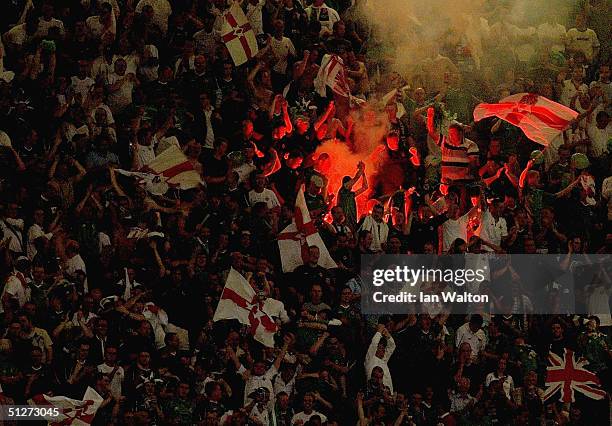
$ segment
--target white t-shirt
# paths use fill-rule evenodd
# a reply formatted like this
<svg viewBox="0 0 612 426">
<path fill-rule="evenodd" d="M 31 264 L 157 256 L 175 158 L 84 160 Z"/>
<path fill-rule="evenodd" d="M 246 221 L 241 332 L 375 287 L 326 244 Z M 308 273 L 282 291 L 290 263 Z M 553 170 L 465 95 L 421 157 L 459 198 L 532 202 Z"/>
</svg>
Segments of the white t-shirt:
<svg viewBox="0 0 612 426">
<path fill-rule="evenodd" d="M 172 13 L 172 8 L 170 4 L 167 0 L 140 0 L 137 5 L 135 11 L 140 14 L 145 6 L 149 5 L 152 6 L 153 12 L 153 22 L 159 26 L 164 35 L 165 35 L 168 29 L 168 22 L 169 18 Z"/>
<path fill-rule="evenodd" d="M 137 168 L 139 169 L 148 164 L 155 159 L 155 151 L 153 145 L 145 146 L 138 144 L 137 147 Z"/>
<path fill-rule="evenodd" d="M 101 40 L 106 33 L 110 33 L 113 34 L 113 39 L 117 32 L 116 29 L 116 22 L 114 14 L 112 14 L 110 27 L 105 27 L 100 20 L 100 16 L 91 16 L 86 19 L 86 25 L 91 38 L 97 40 Z"/>
<path fill-rule="evenodd" d="M 86 100 L 89 94 L 91 88 L 95 83 L 94 79 L 90 77 L 86 77 L 83 79 L 81 79 L 77 76 L 71 76 L 71 84 L 70 86 L 75 95 L 80 93 L 81 97 L 82 103 Z"/>
<path fill-rule="evenodd" d="M 288 60 L 289 55 L 294 56 L 296 55 L 296 51 L 294 46 L 291 40 L 287 37 L 283 37 L 280 41 L 274 37 L 270 42 L 273 55 L 276 60 L 276 62 L 273 68 L 274 71 L 281 74 L 285 74 L 287 69 L 288 63 L 287 58 Z"/>
<path fill-rule="evenodd" d="M 456 347 L 459 348 L 461 344 L 466 342 L 469 343 L 472 351 L 471 356 L 473 360 L 477 359 L 479 353 L 485 348 L 487 340 L 483 330 L 479 329 L 476 333 L 473 333 L 469 327 L 469 323 L 466 323 L 457 329 L 456 338 Z"/>
<path fill-rule="evenodd" d="M 585 55 L 588 62 L 592 61 L 595 49 L 599 47 L 600 45 L 597 35 L 593 30 L 588 28 L 584 31 L 580 31 L 576 28 L 571 28 L 566 35 L 567 44 L 569 50 L 582 51 Z"/>
<path fill-rule="evenodd" d="M 27 253 L 28 258 L 31 260 L 34 258 L 37 253 L 37 251 L 34 245 L 35 240 L 40 237 L 44 237 L 49 240 L 53 237 L 53 233 L 45 233 L 41 226 L 37 224 L 33 224 L 28 230 Z"/>
<path fill-rule="evenodd" d="M 312 5 L 306 8 L 305 11 L 307 15 L 309 20 L 314 12 L 316 19 L 321 23 L 321 28 L 320 35 L 329 34 L 333 33 L 333 27 L 334 23 L 340 20 L 339 15 L 336 10 L 330 7 L 324 3 L 319 7 Z"/>
<path fill-rule="evenodd" d="M 457 219 L 449 219 L 442 224 L 443 234 L 443 244 L 442 251 L 447 252 L 451 246 L 454 241 L 458 238 L 460 238 L 467 242 L 467 227 L 469 219 L 469 215 L 465 214 Z"/>
<path fill-rule="evenodd" d="M 311 417 L 315 416 L 319 416 L 321 418 L 321 422 L 324 423 L 327 421 L 327 417 L 323 414 L 314 410 L 309 414 L 307 414 L 303 411 L 300 412 L 294 415 L 291 420 L 291 425 L 295 425 L 296 424 L 300 421 L 304 424 L 309 421 Z"/>
<path fill-rule="evenodd" d="M 511 399 L 512 393 L 514 389 L 514 383 L 512 378 L 510 375 L 506 375 L 502 383 L 502 386 L 505 394 L 508 399 Z M 501 379 L 494 374 L 496 373 L 491 372 L 486 376 L 485 385 L 488 387 L 492 381 Z"/>
<path fill-rule="evenodd" d="M 265 202 L 270 210 L 271 209 L 280 206 L 280 204 L 276 195 L 274 192 L 264 187 L 264 190 L 259 193 L 254 190 L 249 191 L 249 202 L 251 206 L 252 206 L 259 202 Z"/>
<path fill-rule="evenodd" d="M 501 217 L 496 221 L 492 214 L 488 210 L 483 213 L 480 224 L 475 233 L 477 235 L 482 239 L 495 245 L 500 246 L 502 238 L 506 237 L 508 235 L 507 228 L 507 224 L 505 219 Z M 493 251 L 489 246 L 483 246 L 484 251 Z"/>
<path fill-rule="evenodd" d="M 51 18 L 48 22 L 42 17 L 40 17 L 39 20 L 37 32 L 36 34 L 41 36 L 45 38 L 48 34 L 49 29 L 55 27 L 59 28 L 59 33 L 63 36 L 65 32 L 64 25 L 62 21 L 54 18 Z"/>
<path fill-rule="evenodd" d="M 255 35 L 263 34 L 263 24 L 262 9 L 265 4 L 265 0 L 259 0 L 257 4 L 254 5 L 247 1 L 246 16 L 250 23 L 252 28 Z"/>
<path fill-rule="evenodd" d="M 125 374 L 123 367 L 118 366 L 114 374 L 110 384 L 110 389 L 111 393 L 115 398 L 119 398 L 122 394 L 122 384 L 124 380 Z M 98 371 L 105 374 L 109 374 L 113 371 L 115 367 L 108 366 L 106 363 L 104 363 L 97 366 Z"/>
<path fill-rule="evenodd" d="M 139 68 L 139 72 L 145 82 L 149 82 L 154 81 L 158 79 L 158 75 L 159 65 L 145 65 L 141 64 Z M 159 51 L 155 45 L 149 44 L 144 47 L 143 59 L 145 60 L 144 62 L 149 59 L 159 59 Z"/>
<path fill-rule="evenodd" d="M 108 93 L 107 101 L 109 108 L 115 113 L 121 111 L 132 103 L 132 93 L 134 86 L 134 82 L 126 79 L 122 83 L 120 88 L 117 91 Z M 109 85 L 115 84 L 118 81 L 125 78 L 126 75 L 120 76 L 113 72 L 109 77 Z"/>
<path fill-rule="evenodd" d="M 17 299 L 20 309 L 26 302 L 30 301 L 31 288 L 27 287 L 24 287 L 20 279 L 14 274 L 13 274 L 8 277 L 4 289 L 2 293 L 2 298 L 6 294 L 10 294 L 12 298 Z M 0 313 L 4 312 L 2 303 L 0 303 Z"/>
<path fill-rule="evenodd" d="M 612 136 L 612 123 L 608 123 L 608 125 L 603 129 L 598 128 L 595 119 L 592 119 L 590 123 L 588 123 L 587 129 L 587 133 L 591 142 L 590 149 L 590 153 L 593 157 L 598 158 L 603 156 L 606 154 L 608 141 Z"/>
<path fill-rule="evenodd" d="M 588 93 L 588 86 L 582 82 L 577 89 L 575 85 L 572 80 L 564 80 L 562 92 L 560 98 L 560 102 L 564 105 L 570 107 L 571 99 L 576 95 L 579 90 L 584 93 Z"/>
</svg>

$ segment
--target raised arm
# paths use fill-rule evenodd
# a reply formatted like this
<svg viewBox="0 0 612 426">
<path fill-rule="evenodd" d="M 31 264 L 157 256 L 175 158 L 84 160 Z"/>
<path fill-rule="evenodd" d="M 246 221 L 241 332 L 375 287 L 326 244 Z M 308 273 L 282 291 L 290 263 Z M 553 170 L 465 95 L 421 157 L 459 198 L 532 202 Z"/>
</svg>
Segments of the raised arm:
<svg viewBox="0 0 612 426">
<path fill-rule="evenodd" d="M 332 112 L 335 108 L 335 104 L 334 101 L 330 101 L 330 102 L 326 110 L 317 120 L 314 125 L 314 129 L 316 133 L 322 125 L 326 122 Z"/>
<path fill-rule="evenodd" d="M 436 144 L 438 144 L 440 139 L 440 135 L 436 130 L 434 121 L 435 111 L 433 107 L 429 107 L 427 110 L 427 128 L 429 136 L 433 139 Z"/>
<path fill-rule="evenodd" d="M 355 197 L 356 197 L 367 191 L 369 187 L 367 179 L 367 176 L 365 172 L 365 165 L 364 165 L 362 177 L 362 185 L 359 190 L 355 191 Z"/>
<path fill-rule="evenodd" d="M 350 190 L 354 186 L 364 173 L 364 162 L 360 161 L 357 166 L 357 171 L 355 175 L 347 182 L 343 185 L 347 190 Z"/>
</svg>

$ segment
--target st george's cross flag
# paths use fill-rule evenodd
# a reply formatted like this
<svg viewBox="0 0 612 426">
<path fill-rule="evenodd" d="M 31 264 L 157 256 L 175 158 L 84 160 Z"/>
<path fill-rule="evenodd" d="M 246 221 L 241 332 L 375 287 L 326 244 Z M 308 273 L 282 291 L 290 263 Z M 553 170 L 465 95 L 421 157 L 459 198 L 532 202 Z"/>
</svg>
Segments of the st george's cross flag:
<svg viewBox="0 0 612 426">
<path fill-rule="evenodd" d="M 104 399 L 92 388 L 88 387 L 84 395 L 83 400 L 78 400 L 62 396 L 49 396 L 42 394 L 35 395 L 27 402 L 31 406 L 50 408 L 57 408 L 59 412 L 59 416 L 55 416 L 51 415 L 46 418 L 50 426 L 70 425 L 75 426 L 83 426 L 90 425 L 93 421 L 97 411 Z"/>
<path fill-rule="evenodd" d="M 317 93 L 322 97 L 326 97 L 326 88 L 330 87 L 333 92 L 340 96 L 350 98 L 350 90 L 347 79 L 343 61 L 338 55 L 332 54 L 325 54 L 323 58 L 316 77 L 314 81 L 314 86 Z"/>
<path fill-rule="evenodd" d="M 247 18 L 238 3 L 234 3 L 224 15 L 224 20 L 221 32 L 221 37 L 228 49 L 234 63 L 237 66 L 241 65 L 254 57 L 258 51 L 257 39 Z"/>
<path fill-rule="evenodd" d="M 520 128 L 529 139 L 544 146 L 548 146 L 560 133 L 568 128 L 573 120 L 580 115 L 576 111 L 539 95 L 526 93 L 519 93 L 507 97 L 495 104 L 482 103 L 476 106 L 473 113 L 475 121 L 494 116 Z"/>
<path fill-rule="evenodd" d="M 278 331 L 278 327 L 273 318 L 263 310 L 263 302 L 259 301 L 256 293 L 244 276 L 234 269 L 230 268 L 226 282 L 213 318 L 213 322 L 230 319 L 238 320 L 241 323 L 250 326 L 250 332 L 254 339 L 268 347 L 274 347 L 274 335 Z"/>
<path fill-rule="evenodd" d="M 545 400 L 549 398 L 558 391 L 560 392 L 560 401 L 565 402 L 575 402 L 575 391 L 579 392 L 592 399 L 600 400 L 606 396 L 606 392 L 599 388 L 600 381 L 597 375 L 585 369 L 588 362 L 584 357 L 577 360 L 573 351 L 565 348 L 563 358 L 550 351 L 548 359 L 550 364 L 547 368 L 547 372 L 545 384 L 547 387 L 541 399 Z"/>
<path fill-rule="evenodd" d="M 328 269 L 337 267 L 336 262 L 332 259 L 310 216 L 304 195 L 304 186 L 302 185 L 297 196 L 292 223 L 286 227 L 277 237 L 280 251 L 283 272 L 291 272 L 298 266 L 304 264 L 307 259 L 309 246 L 318 246 L 320 255 L 318 262 L 319 266 Z"/>
<path fill-rule="evenodd" d="M 172 145 L 157 156 L 140 171 L 153 173 L 162 177 L 165 182 L 170 186 L 178 186 L 180 189 L 185 190 L 198 187 L 202 182 L 199 173 L 194 169 L 193 165 L 178 146 Z"/>
</svg>

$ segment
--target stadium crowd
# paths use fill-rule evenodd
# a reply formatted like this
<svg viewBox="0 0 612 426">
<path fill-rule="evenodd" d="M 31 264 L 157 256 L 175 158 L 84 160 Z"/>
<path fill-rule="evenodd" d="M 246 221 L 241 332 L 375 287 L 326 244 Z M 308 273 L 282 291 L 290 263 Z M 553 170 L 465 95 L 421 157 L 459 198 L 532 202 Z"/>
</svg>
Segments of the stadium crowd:
<svg viewBox="0 0 612 426">
<path fill-rule="evenodd" d="M 572 12 L 565 21 L 551 22 L 545 37 L 534 32 L 511 36 L 502 10 L 491 11 L 491 29 L 507 35 L 483 54 L 498 60 L 483 78 L 462 34 L 448 34 L 439 57 L 406 76 L 395 71 L 357 1 L 244 0 L 240 3 L 260 44 L 257 56 L 237 67 L 221 37 L 227 0 L 4 0 L 0 20 L 0 212 L 2 281 L 0 311 L 0 403 L 22 404 L 39 393 L 80 399 L 89 385 L 104 398 L 92 425 L 194 424 L 219 425 L 610 425 L 609 397 L 596 401 L 577 392 L 573 404 L 542 398 L 549 352 L 561 355 L 566 347 L 587 358 L 605 390 L 610 390 L 610 278 L 604 270 L 590 289 L 581 315 L 514 314 L 517 303 L 525 313 L 530 300 L 512 298 L 506 315 L 453 315 L 449 314 L 361 315 L 360 255 L 378 253 L 544 253 L 560 255 L 610 253 L 612 242 L 610 19 L 612 6 L 608 0 L 566 1 Z M 473 107 L 521 92 L 537 93 L 581 113 L 546 149 L 526 138 L 519 129 L 495 118 L 472 122 Z M 212 320 L 230 268 L 245 276 L 278 325 L 274 349 L 254 340 L 246 324 Z M 321 248 L 309 246 L 305 264 L 284 273 L 276 237 L 293 220 L 296 195 L 303 184 L 309 213 L 337 268 L 320 267 Z M 337 167 L 319 147 L 330 142 L 354 147 L 372 121 L 383 127 L 375 165 L 356 162 L 337 186 L 325 174 Z M 188 190 L 147 177 L 148 165 L 167 152 L 183 153 L 202 182 Z M 338 54 L 345 66 L 350 98 L 314 90 L 320 63 L 326 53 Z M 522 273 L 508 264 L 504 273 L 514 279 Z"/>
</svg>

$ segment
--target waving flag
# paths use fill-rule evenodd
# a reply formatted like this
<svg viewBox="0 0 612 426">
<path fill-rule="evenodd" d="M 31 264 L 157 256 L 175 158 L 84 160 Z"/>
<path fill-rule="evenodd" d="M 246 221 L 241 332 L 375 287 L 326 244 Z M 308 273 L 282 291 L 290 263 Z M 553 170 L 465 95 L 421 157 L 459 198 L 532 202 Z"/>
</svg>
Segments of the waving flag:
<svg viewBox="0 0 612 426">
<path fill-rule="evenodd" d="M 574 352 L 566 348 L 564 352 L 563 358 L 552 352 L 549 353 L 548 359 L 551 365 L 547 366 L 547 373 L 545 385 L 547 386 L 543 396 L 543 401 L 549 398 L 558 391 L 560 391 L 560 401 L 565 402 L 575 402 L 575 390 L 592 399 L 598 400 L 605 398 L 606 392 L 599 388 L 600 381 L 596 374 L 589 371 L 584 368 L 588 363 L 587 359 L 581 358 L 576 361 Z"/>
<path fill-rule="evenodd" d="M 304 264 L 307 258 L 309 246 L 318 246 L 320 254 L 318 265 L 328 269 L 337 267 L 337 265 L 330 255 L 314 224 L 311 220 L 304 196 L 304 187 L 302 186 L 297 196 L 293 220 L 278 236 L 278 242 L 281 255 L 282 266 L 283 272 L 291 272 L 298 266 Z"/>
<path fill-rule="evenodd" d="M 578 116 L 577 112 L 565 106 L 538 95 L 525 93 L 519 93 L 505 98 L 496 104 L 490 104 L 482 103 L 476 106 L 473 113 L 475 122 L 485 118 L 494 116 L 520 128 L 528 138 L 539 144 L 546 146 L 564 130 L 570 126 L 571 121 Z"/>
<path fill-rule="evenodd" d="M 315 89 L 320 96 L 325 97 L 326 95 L 326 87 L 330 87 L 333 92 L 342 97 L 350 97 L 350 89 L 346 78 L 343 60 L 338 55 L 324 54 L 321 64 L 314 82 Z"/>
<path fill-rule="evenodd" d="M 224 15 L 224 20 L 221 32 L 221 37 L 228 49 L 235 65 L 238 66 L 253 58 L 258 53 L 258 47 L 256 38 L 252 27 L 238 3 L 234 3 Z"/>
<path fill-rule="evenodd" d="M 201 178 L 197 171 L 195 171 L 192 164 L 178 146 L 172 145 L 144 167 L 141 171 L 153 173 L 162 177 L 165 182 L 171 186 L 177 186 L 184 190 L 195 188 L 201 184 Z"/>
<path fill-rule="evenodd" d="M 36 395 L 28 401 L 28 405 L 51 408 L 55 407 L 59 409 L 59 416 L 52 416 L 46 417 L 50 426 L 63 426 L 67 425 L 80 426 L 90 425 L 94 419 L 95 415 L 104 399 L 92 388 L 88 387 L 82 400 L 78 400 L 62 396 L 55 396 L 51 397 L 43 394 Z"/>
<path fill-rule="evenodd" d="M 214 322 L 227 319 L 236 319 L 241 323 L 250 326 L 250 332 L 256 340 L 268 347 L 274 347 L 274 335 L 278 330 L 278 326 L 269 314 L 263 311 L 263 302 L 258 301 L 255 291 L 243 276 L 231 267 L 222 294 L 213 318 Z"/>
</svg>

